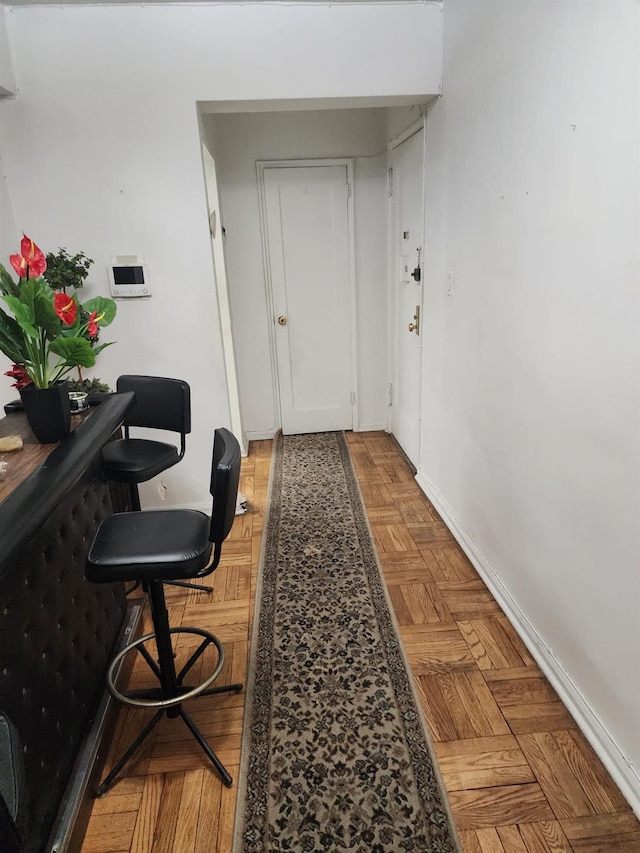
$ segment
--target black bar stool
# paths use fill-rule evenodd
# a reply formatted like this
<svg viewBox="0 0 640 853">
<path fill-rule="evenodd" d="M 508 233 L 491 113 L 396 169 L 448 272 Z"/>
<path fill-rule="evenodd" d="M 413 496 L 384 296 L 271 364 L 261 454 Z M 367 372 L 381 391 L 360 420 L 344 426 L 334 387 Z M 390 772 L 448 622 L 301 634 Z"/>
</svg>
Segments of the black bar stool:
<svg viewBox="0 0 640 853">
<path fill-rule="evenodd" d="M 102 452 L 103 471 L 108 480 L 128 484 L 131 508 L 135 511 L 141 511 L 138 484 L 152 479 L 177 463 L 184 457 L 186 446 L 186 435 L 191 432 L 190 386 L 185 381 L 173 378 L 138 375 L 123 375 L 118 378 L 116 387 L 118 392 L 133 391 L 135 395 L 135 402 L 123 423 L 124 438 L 107 443 Z M 180 435 L 180 447 L 153 439 L 137 437 L 131 434 L 131 427 L 173 432 Z M 202 592 L 212 592 L 212 587 L 181 581 L 172 581 L 172 585 L 192 588 Z M 131 592 L 140 584 L 134 584 L 127 592 Z"/>
<path fill-rule="evenodd" d="M 217 637 L 206 631 L 193 627 L 170 628 L 163 584 L 177 579 L 196 578 L 212 573 L 220 561 L 222 545 L 233 525 L 240 468 L 240 447 L 233 434 L 225 428 L 215 429 L 210 491 L 214 501 L 211 518 L 195 510 L 153 510 L 115 514 L 105 519 L 98 529 L 87 559 L 86 576 L 89 581 L 100 583 L 119 581 L 142 583 L 149 599 L 154 631 L 129 644 L 113 660 L 107 673 L 107 686 L 114 698 L 130 706 L 156 709 L 155 715 L 135 739 L 97 789 L 97 796 L 102 797 L 115 783 L 120 771 L 164 715 L 182 718 L 228 787 L 233 784 L 233 780 L 182 705 L 187 699 L 244 689 L 242 684 L 211 687 L 224 664 L 224 649 Z M 121 691 L 114 682 L 123 656 L 135 651 L 139 653 L 157 678 L 158 686 L 149 690 Z M 180 671 L 176 672 L 172 635 L 191 634 L 203 639 Z M 187 675 L 209 646 L 215 648 L 217 660 L 212 672 L 196 686 L 185 683 Z"/>
<path fill-rule="evenodd" d="M 118 378 L 116 387 L 118 392 L 131 391 L 135 392 L 135 402 L 123 423 L 124 438 L 110 442 L 103 449 L 103 468 L 107 479 L 128 484 L 132 510 L 141 511 L 138 484 L 149 480 L 176 464 L 183 458 L 186 447 L 186 435 L 191 432 L 190 388 L 186 382 L 178 379 L 150 376 L 124 375 Z M 180 451 L 172 444 L 146 438 L 133 437 L 130 432 L 131 427 L 168 431 L 180 434 Z"/>
</svg>

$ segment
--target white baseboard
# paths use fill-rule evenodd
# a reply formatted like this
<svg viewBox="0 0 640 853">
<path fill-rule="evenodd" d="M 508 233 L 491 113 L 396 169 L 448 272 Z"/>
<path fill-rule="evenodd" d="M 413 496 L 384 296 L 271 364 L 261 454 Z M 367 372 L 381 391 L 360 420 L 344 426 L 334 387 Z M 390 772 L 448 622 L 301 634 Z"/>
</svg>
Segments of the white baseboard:
<svg viewBox="0 0 640 853">
<path fill-rule="evenodd" d="M 274 438 L 279 429 L 275 427 L 269 430 L 246 431 L 245 435 L 247 442 L 258 440 L 265 440 Z"/>
<path fill-rule="evenodd" d="M 211 513 L 212 505 L 212 499 L 187 503 L 174 504 L 168 501 L 152 505 L 149 503 L 143 502 L 142 508 L 144 511 L 149 510 L 167 510 L 188 509 L 200 511 L 208 515 Z"/>
<path fill-rule="evenodd" d="M 630 805 L 640 819 L 640 776 L 633 764 L 623 753 L 599 717 L 595 714 L 588 701 L 554 654 L 527 618 L 495 570 L 479 549 L 461 522 L 436 488 L 419 470 L 415 480 L 429 499 L 495 598 L 507 617 L 551 684 Z"/>
<path fill-rule="evenodd" d="M 212 501 L 210 500 L 207 502 L 195 502 L 188 504 L 184 504 L 179 507 L 174 508 L 180 508 L 194 510 L 210 515 L 212 508 Z"/>
<path fill-rule="evenodd" d="M 388 425 L 385 421 L 385 423 L 369 424 L 360 424 L 354 432 L 383 431 L 388 431 Z"/>
<path fill-rule="evenodd" d="M 269 430 L 247 431 L 246 436 L 247 441 L 272 439 L 276 435 L 280 428 L 273 428 Z M 375 424 L 360 424 L 353 432 L 383 431 L 387 431 L 389 426 L 385 423 L 377 423 Z"/>
</svg>

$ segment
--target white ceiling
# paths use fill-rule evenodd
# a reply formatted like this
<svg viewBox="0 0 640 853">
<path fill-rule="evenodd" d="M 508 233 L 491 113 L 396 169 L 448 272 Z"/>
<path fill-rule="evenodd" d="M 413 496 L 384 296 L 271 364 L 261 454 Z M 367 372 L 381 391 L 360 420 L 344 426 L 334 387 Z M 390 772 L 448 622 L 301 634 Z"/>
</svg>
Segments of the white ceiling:
<svg viewBox="0 0 640 853">
<path fill-rule="evenodd" d="M 142 0 L 91 0 L 0 0 L 0 5 L 9 6 L 36 6 L 47 5 L 64 6 L 87 5 L 125 5 L 129 4 L 138 6 L 151 5 L 189 5 L 202 2 L 211 5 L 226 5 L 231 4 L 254 5 L 264 4 L 271 5 L 334 5 L 339 4 L 350 5 L 367 3 L 390 5 L 397 3 L 418 3 L 422 5 L 428 4 L 433 0 Z"/>
</svg>

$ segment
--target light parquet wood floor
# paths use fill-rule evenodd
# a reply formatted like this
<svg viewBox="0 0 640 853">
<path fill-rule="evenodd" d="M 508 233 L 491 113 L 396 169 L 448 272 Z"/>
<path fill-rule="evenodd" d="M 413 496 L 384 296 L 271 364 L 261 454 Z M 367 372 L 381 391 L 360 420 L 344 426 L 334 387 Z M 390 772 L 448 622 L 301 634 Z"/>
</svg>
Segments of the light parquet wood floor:
<svg viewBox="0 0 640 853">
<path fill-rule="evenodd" d="M 487 589 L 417 484 L 392 438 L 384 433 L 349 433 L 348 439 L 379 557 L 465 853 L 640 853 L 640 824 Z M 237 788 L 226 789 L 207 765 L 204 755 L 179 719 L 165 721 L 126 769 L 126 777 L 102 800 L 96 800 L 81 853 L 230 853 Z M 248 496 L 249 512 L 237 518 L 218 569 L 207 580 L 215 586 L 213 595 L 167 587 L 171 623 L 209 628 L 224 642 L 227 655 L 220 682 L 245 681 L 272 442 L 253 442 L 242 469 L 240 489 Z M 234 779 L 239 766 L 244 698 L 244 694 L 194 700 L 189 709 Z M 144 724 L 144 711 L 121 710 L 108 766 Z M 140 686 L 148 680 L 144 665 L 135 667 L 132 677 Z M 189 651 L 186 643 L 178 651 L 178 659 Z"/>
</svg>

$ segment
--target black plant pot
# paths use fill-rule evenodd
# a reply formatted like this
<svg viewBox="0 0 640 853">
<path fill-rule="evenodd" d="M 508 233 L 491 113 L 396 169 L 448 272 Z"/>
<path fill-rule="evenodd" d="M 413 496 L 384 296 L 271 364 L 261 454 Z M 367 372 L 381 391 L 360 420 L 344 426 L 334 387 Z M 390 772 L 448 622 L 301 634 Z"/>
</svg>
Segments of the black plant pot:
<svg viewBox="0 0 640 853">
<path fill-rule="evenodd" d="M 23 403 L 26 416 L 33 433 L 40 443 L 51 443 L 58 442 L 69 434 L 71 420 L 67 381 L 63 381 L 50 388 L 38 389 L 31 385 L 20 389 L 20 395 Z"/>
</svg>

